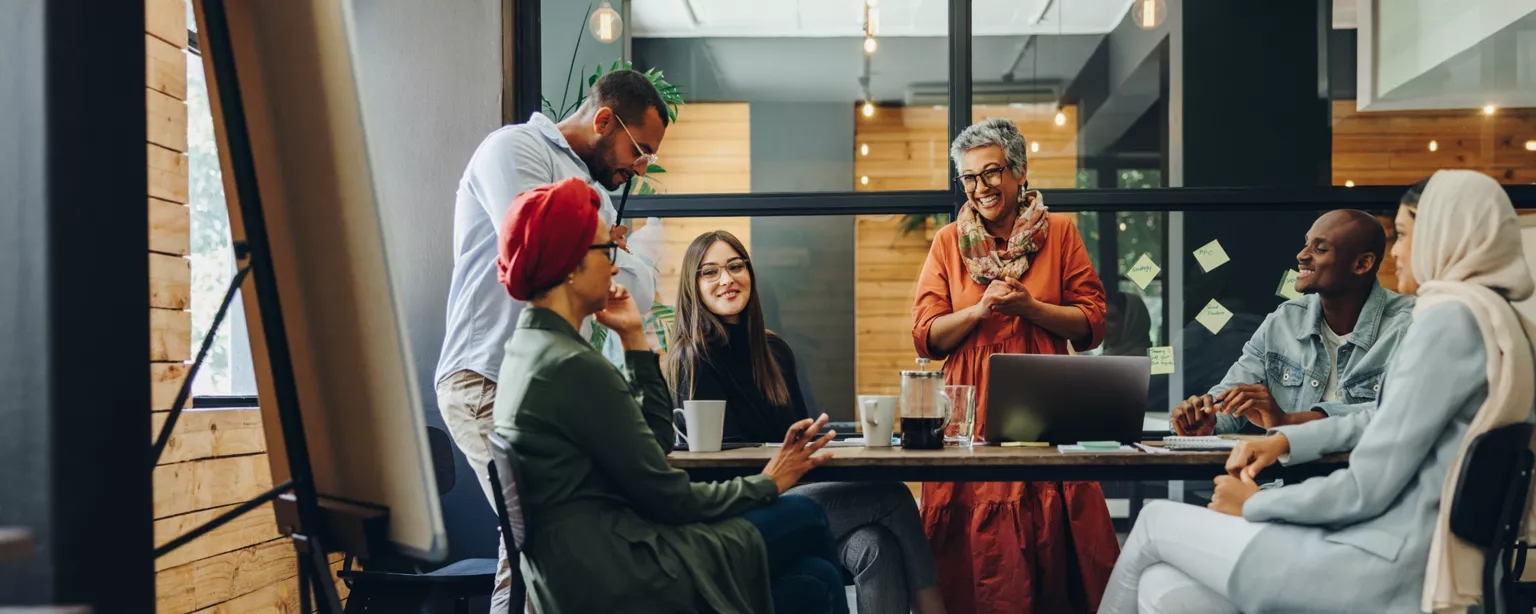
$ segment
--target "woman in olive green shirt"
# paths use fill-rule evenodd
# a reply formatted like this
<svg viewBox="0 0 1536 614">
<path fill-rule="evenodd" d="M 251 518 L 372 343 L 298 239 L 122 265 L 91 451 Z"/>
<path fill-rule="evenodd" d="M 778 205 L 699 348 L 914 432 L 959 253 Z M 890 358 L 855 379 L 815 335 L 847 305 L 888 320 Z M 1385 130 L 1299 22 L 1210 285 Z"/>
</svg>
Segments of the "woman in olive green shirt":
<svg viewBox="0 0 1536 614">
<path fill-rule="evenodd" d="M 568 180 L 519 195 L 500 230 L 499 278 L 513 297 L 530 303 L 507 345 L 494 407 L 495 428 L 511 445 L 524 471 L 520 485 L 529 537 L 521 564 L 539 612 L 846 612 L 842 571 L 835 562 L 832 538 L 820 506 L 799 496 L 778 496 L 829 455 L 813 456 L 835 433 L 816 437 L 826 418 L 796 422 L 780 452 L 759 475 L 714 483 L 695 483 L 665 460 L 673 441 L 670 395 L 644 335 L 637 307 L 625 289 L 612 283 L 614 251 L 620 247 L 596 219 L 597 195 L 579 181 Z M 629 382 L 577 333 L 588 315 L 620 337 L 625 351 Z"/>
</svg>

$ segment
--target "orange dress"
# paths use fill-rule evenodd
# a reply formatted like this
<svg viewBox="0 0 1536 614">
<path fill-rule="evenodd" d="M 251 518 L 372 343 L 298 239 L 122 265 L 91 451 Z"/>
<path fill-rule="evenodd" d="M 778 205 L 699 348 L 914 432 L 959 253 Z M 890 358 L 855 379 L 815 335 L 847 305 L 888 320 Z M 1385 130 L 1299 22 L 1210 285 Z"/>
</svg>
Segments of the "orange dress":
<svg viewBox="0 0 1536 614">
<path fill-rule="evenodd" d="M 921 502 L 923 522 L 937 566 L 946 607 L 951 614 L 1018 612 L 1095 612 L 1120 550 L 1102 490 L 1098 482 L 990 482 L 986 483 L 924 483 Z M 1048 303 L 1079 308 L 1087 316 L 1092 333 L 1089 342 L 1074 349 L 1085 352 L 1103 342 L 1106 294 L 1071 217 L 1050 213 L 1047 242 L 1036 254 L 1022 281 L 1035 298 Z M 1067 354 L 1067 340 L 1020 318 L 993 312 L 948 357 L 944 367 L 946 383 L 977 385 L 976 433 L 986 432 L 987 357 L 993 353 Z M 978 304 L 986 288 L 970 278 L 959 251 L 954 223 L 938 230 L 920 277 L 913 312 L 913 339 L 920 357 L 947 358 L 928 351 L 927 340 L 931 325 L 939 317 Z"/>
</svg>

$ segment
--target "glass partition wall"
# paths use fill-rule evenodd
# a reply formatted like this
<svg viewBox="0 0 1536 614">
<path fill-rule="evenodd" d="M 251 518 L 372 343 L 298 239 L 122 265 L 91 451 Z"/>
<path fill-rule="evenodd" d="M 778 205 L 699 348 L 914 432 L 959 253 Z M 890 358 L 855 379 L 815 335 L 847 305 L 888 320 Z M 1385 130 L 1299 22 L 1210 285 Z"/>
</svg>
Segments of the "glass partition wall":
<svg viewBox="0 0 1536 614">
<path fill-rule="evenodd" d="M 795 349 L 808 402 L 838 419 L 852 420 L 856 394 L 894 393 L 900 370 L 915 367 L 910 315 L 916 280 L 935 234 L 962 202 L 947 145 L 971 121 L 1002 116 L 1017 123 L 1028 142 L 1030 186 L 1042 190 L 1051 210 L 1070 214 L 1111 297 L 1109 337 L 1097 353 L 1146 354 L 1150 348 L 1172 348 L 1176 371 L 1155 377 L 1148 411 L 1162 411 L 1217 382 L 1261 321 L 1284 299 L 1283 284 L 1312 220 L 1327 209 L 1358 208 L 1377 214 L 1386 226 L 1405 187 L 1441 168 L 1473 168 L 1506 183 L 1518 207 L 1536 209 L 1536 110 L 1507 92 L 1536 88 L 1536 54 L 1499 55 L 1502 42 L 1478 50 L 1513 65 L 1480 104 L 1424 102 L 1411 109 L 1363 110 L 1356 94 L 1362 71 L 1354 3 L 1308 2 L 1277 8 L 1214 0 L 804 0 L 785 2 L 656 0 L 612 3 L 623 17 L 622 37 L 602 44 L 586 28 L 585 5 L 554 0 L 516 0 L 517 10 L 540 15 L 539 36 L 514 37 L 510 70 L 538 72 L 549 114 L 568 108 L 594 70 L 627 61 L 640 70 L 657 69 L 685 101 L 659 150 L 661 171 L 647 180 L 657 194 L 630 197 L 625 215 L 646 240 L 660 277 L 658 303 L 674 304 L 682 251 L 700 232 L 726 228 L 743 240 L 755 262 L 769 326 Z M 1517 18 L 1490 36 L 1522 42 L 1534 19 Z M 1449 72 L 1438 64 L 1418 67 L 1423 77 L 1393 73 L 1418 84 Z M 1226 255 L 1222 265 L 1209 267 L 1194 255 L 1215 245 Z M 1226 314 L 1218 324 L 1198 316 L 1214 303 Z M 505 120 L 516 123 L 537 109 L 525 103 Z M 1396 287 L 1391 263 L 1380 272 L 1384 286 Z"/>
</svg>

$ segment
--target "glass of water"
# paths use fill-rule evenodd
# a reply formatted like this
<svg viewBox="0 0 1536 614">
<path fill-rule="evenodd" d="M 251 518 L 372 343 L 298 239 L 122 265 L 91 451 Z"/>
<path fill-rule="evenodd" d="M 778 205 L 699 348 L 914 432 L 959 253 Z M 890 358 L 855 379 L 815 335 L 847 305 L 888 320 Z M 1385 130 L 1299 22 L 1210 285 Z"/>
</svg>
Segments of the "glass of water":
<svg viewBox="0 0 1536 614">
<path fill-rule="evenodd" d="M 945 430 L 944 446 L 971 447 L 974 441 L 975 395 L 975 387 L 968 385 L 950 385 L 943 388 L 944 400 L 949 419 L 948 425 Z"/>
</svg>

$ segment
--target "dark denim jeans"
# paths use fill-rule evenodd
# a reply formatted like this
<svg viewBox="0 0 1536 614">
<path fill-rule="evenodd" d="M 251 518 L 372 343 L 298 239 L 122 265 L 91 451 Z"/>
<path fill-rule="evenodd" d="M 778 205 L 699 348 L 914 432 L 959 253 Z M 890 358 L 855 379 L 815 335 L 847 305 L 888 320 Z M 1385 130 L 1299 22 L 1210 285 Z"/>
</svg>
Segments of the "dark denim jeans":
<svg viewBox="0 0 1536 614">
<path fill-rule="evenodd" d="M 805 497 L 794 495 L 785 495 L 772 505 L 748 511 L 741 516 L 755 526 L 762 536 L 767 547 L 771 575 L 770 582 L 776 612 L 848 614 L 843 569 L 837 562 L 835 543 L 824 511 L 819 504 Z"/>
</svg>

